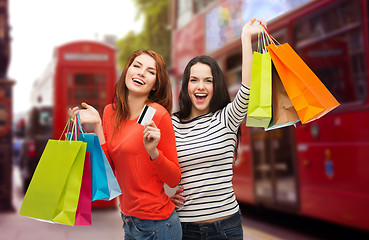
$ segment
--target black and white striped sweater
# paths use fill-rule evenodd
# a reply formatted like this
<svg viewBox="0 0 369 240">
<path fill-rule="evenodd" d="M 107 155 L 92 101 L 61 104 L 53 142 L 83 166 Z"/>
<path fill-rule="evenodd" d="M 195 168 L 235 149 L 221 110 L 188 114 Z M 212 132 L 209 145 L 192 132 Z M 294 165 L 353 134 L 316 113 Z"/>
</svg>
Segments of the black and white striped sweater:
<svg viewBox="0 0 369 240">
<path fill-rule="evenodd" d="M 232 181 L 233 173 L 232 168 L 237 131 L 238 127 L 246 115 L 248 106 L 249 96 L 250 89 L 242 84 L 234 100 L 224 108 L 214 113 L 209 113 L 195 118 L 188 121 L 180 121 L 177 116 L 172 115 L 172 120 L 174 128 L 179 162 L 181 168 L 182 178 L 180 183 L 184 188 L 184 194 L 186 201 L 183 207 L 177 211 L 180 218 L 181 222 L 194 222 L 212 219 L 230 215 L 236 213 L 239 209 L 232 186 Z"/>
</svg>

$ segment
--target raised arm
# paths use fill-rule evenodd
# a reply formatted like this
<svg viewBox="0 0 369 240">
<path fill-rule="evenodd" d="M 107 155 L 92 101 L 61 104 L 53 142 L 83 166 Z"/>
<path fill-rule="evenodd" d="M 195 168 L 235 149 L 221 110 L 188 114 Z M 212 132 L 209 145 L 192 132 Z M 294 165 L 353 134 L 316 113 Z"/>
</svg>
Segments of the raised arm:
<svg viewBox="0 0 369 240">
<path fill-rule="evenodd" d="M 245 86 L 250 87 L 251 76 L 252 62 L 252 48 L 251 39 L 252 35 L 253 35 L 261 31 L 261 29 L 259 25 L 258 24 L 254 26 L 252 24 L 256 21 L 266 26 L 266 22 L 262 19 L 257 19 L 253 18 L 247 23 L 243 26 L 241 37 L 242 47 L 242 82 Z"/>
<path fill-rule="evenodd" d="M 244 118 L 247 112 L 249 97 L 251 77 L 252 61 L 252 48 L 251 39 L 253 35 L 261 31 L 261 29 L 258 24 L 253 27 L 253 23 L 256 21 L 264 25 L 265 27 L 265 21 L 261 19 L 257 19 L 253 18 L 249 22 L 245 24 L 242 30 L 241 38 L 242 44 L 242 85 L 234 100 L 220 113 L 220 117 L 221 121 L 225 121 L 228 127 L 233 131 L 237 131 L 240 124 Z"/>
</svg>

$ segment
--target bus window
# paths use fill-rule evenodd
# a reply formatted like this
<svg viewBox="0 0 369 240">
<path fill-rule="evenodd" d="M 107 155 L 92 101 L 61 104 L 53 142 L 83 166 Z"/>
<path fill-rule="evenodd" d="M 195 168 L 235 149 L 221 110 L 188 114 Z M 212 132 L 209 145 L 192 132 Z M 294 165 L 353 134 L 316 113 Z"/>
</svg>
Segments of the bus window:
<svg viewBox="0 0 369 240">
<path fill-rule="evenodd" d="M 287 28 L 283 28 L 279 30 L 272 33 L 272 35 L 278 42 L 282 44 L 283 43 L 288 42 L 288 30 Z"/>
<path fill-rule="evenodd" d="M 178 0 L 177 3 L 177 27 L 178 29 L 183 27 L 184 26 L 188 23 L 189 23 L 192 17 L 192 10 L 193 8 L 192 1 L 184 0 Z"/>
<path fill-rule="evenodd" d="M 216 1 L 214 0 L 194 0 L 194 12 L 197 13 L 201 12 L 204 9 L 212 3 Z"/>
<path fill-rule="evenodd" d="M 348 1 L 344 3 L 338 2 L 330 8 L 322 10 L 310 15 L 306 18 L 300 19 L 294 24 L 294 47 L 298 53 L 306 63 L 325 85 L 340 103 L 346 103 L 360 101 L 364 101 L 367 96 L 367 91 L 366 72 L 364 60 L 364 43 L 359 1 Z"/>
<path fill-rule="evenodd" d="M 241 85 L 242 79 L 242 73 L 241 75 L 242 69 L 242 64 L 241 66 L 242 60 L 242 52 L 238 51 L 228 57 L 227 58 L 225 62 L 226 76 L 226 80 L 230 97 L 233 100 L 237 93 Z"/>
</svg>

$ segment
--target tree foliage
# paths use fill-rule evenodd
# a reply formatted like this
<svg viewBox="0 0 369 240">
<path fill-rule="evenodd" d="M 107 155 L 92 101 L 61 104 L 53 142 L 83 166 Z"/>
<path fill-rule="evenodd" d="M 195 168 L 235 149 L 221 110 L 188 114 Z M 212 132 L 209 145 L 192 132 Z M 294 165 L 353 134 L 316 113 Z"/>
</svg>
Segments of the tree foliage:
<svg viewBox="0 0 369 240">
<path fill-rule="evenodd" d="M 124 66 L 129 56 L 136 50 L 141 48 L 153 50 L 163 56 L 164 59 L 167 65 L 170 65 L 170 31 L 168 28 L 169 23 L 168 18 L 168 0 L 132 0 L 135 4 L 138 10 L 138 14 L 137 17 L 144 17 L 144 22 L 142 31 L 138 33 L 131 31 L 126 34 L 122 39 L 118 40 L 117 45 L 120 52 L 118 56 L 118 61 L 120 66 Z"/>
</svg>

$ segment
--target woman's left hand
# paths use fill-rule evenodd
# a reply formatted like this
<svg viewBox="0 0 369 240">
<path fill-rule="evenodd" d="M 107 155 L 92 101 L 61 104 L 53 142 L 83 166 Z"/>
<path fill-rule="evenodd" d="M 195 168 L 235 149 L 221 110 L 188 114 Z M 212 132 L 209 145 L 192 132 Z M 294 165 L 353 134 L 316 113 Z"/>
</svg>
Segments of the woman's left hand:
<svg viewBox="0 0 369 240">
<path fill-rule="evenodd" d="M 157 149 L 157 146 L 159 142 L 161 137 L 160 130 L 155 124 L 153 121 L 149 121 L 144 127 L 143 136 L 143 141 L 144 145 L 152 160 L 155 160 L 159 155 L 159 153 Z"/>
</svg>

